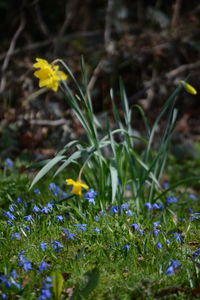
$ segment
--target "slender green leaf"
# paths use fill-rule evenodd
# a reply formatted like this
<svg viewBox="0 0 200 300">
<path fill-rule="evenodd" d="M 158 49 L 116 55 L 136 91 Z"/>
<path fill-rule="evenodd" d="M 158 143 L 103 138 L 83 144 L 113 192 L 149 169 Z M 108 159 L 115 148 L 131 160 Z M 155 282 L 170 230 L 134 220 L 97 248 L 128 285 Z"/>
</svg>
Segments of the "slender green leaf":
<svg viewBox="0 0 200 300">
<path fill-rule="evenodd" d="M 66 157 L 62 155 L 63 156 L 57 156 L 55 157 L 46 164 L 39 172 L 34 179 L 29 189 L 30 189 L 40 180 L 59 162 L 61 161 Z"/>
<path fill-rule="evenodd" d="M 61 295 L 64 281 L 64 279 L 62 275 L 62 274 L 57 271 L 53 271 L 51 274 L 53 287 L 53 291 L 55 300 L 59 300 L 61 299 Z"/>
<path fill-rule="evenodd" d="M 109 166 L 111 178 L 112 192 L 112 203 L 114 202 L 117 190 L 118 182 L 118 173 L 116 167 L 115 168 L 114 164 L 113 164 Z"/>
<path fill-rule="evenodd" d="M 51 161 L 51 159 L 47 159 L 47 160 L 40 161 L 35 163 L 25 169 L 29 170 L 41 167 L 45 166 L 47 163 Z"/>
<path fill-rule="evenodd" d="M 56 176 L 66 168 L 69 164 L 78 159 L 81 157 L 81 151 L 79 150 L 75 152 L 66 160 L 64 162 L 57 170 L 54 175 L 54 177 Z"/>
</svg>

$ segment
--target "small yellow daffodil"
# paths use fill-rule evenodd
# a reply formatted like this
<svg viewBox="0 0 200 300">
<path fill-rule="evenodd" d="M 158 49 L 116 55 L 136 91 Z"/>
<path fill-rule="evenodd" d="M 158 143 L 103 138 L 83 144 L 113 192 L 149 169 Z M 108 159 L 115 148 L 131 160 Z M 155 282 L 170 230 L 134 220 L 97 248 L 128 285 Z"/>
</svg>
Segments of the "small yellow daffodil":
<svg viewBox="0 0 200 300">
<path fill-rule="evenodd" d="M 193 95 L 196 95 L 197 93 L 196 89 L 191 85 L 188 83 L 184 81 L 180 81 L 179 84 L 182 85 L 187 92 Z"/>
<path fill-rule="evenodd" d="M 33 67 L 40 70 L 35 71 L 34 74 L 38 79 L 39 77 L 39 86 L 40 88 L 45 87 L 52 89 L 53 91 L 57 91 L 59 86 L 59 81 L 68 79 L 67 78 L 67 75 L 63 72 L 59 70 L 59 66 L 57 65 L 49 64 L 46 60 L 38 58 L 36 58 L 37 63 L 33 64 Z"/>
<path fill-rule="evenodd" d="M 74 194 L 78 195 L 82 195 L 82 188 L 86 189 L 87 190 L 90 188 L 85 184 L 83 183 L 79 180 L 75 181 L 72 179 L 66 179 L 66 181 L 67 185 L 71 185 L 73 187 L 71 193 Z"/>
</svg>

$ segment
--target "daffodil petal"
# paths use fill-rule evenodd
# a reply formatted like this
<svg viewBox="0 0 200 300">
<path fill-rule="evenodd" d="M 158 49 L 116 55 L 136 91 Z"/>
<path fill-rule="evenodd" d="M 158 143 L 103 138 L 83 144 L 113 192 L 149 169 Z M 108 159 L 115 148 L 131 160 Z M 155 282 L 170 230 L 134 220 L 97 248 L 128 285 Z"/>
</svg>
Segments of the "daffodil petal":
<svg viewBox="0 0 200 300">
<path fill-rule="evenodd" d="M 86 189 L 87 190 L 90 188 L 85 184 L 80 181 L 79 180 L 75 181 L 72 179 L 66 179 L 67 186 L 68 185 L 72 185 L 72 189 L 71 193 L 74 194 L 78 195 L 82 195 L 82 188 Z"/>
<path fill-rule="evenodd" d="M 44 59 L 36 58 L 36 63 L 32 65 L 36 68 L 40 70 L 35 71 L 34 74 L 38 79 L 39 77 L 39 88 L 47 86 L 45 87 L 52 89 L 53 91 L 57 91 L 59 87 L 59 82 L 62 80 L 66 80 L 68 76 L 62 71 L 59 70 L 59 66 L 50 64 L 45 60 Z"/>
<path fill-rule="evenodd" d="M 90 189 L 89 188 L 88 185 L 81 183 L 81 187 L 85 189 L 86 190 Z"/>
<path fill-rule="evenodd" d="M 187 92 L 193 95 L 196 95 L 197 93 L 196 89 L 191 85 L 188 83 L 184 81 L 180 81 L 180 84 L 184 87 Z"/>
<path fill-rule="evenodd" d="M 68 185 L 72 185 L 76 182 L 72 179 L 66 179 L 67 186 Z"/>
</svg>

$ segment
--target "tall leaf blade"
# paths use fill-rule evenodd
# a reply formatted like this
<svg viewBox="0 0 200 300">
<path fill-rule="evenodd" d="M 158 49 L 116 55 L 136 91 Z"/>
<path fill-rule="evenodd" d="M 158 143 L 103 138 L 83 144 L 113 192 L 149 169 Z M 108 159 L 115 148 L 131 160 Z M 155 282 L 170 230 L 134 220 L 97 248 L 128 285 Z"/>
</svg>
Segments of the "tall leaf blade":
<svg viewBox="0 0 200 300">
<path fill-rule="evenodd" d="M 64 281 L 62 274 L 57 271 L 53 271 L 51 274 L 53 286 L 53 291 L 55 300 L 57 300 L 61 299 L 61 295 Z"/>
<path fill-rule="evenodd" d="M 110 165 L 109 169 L 110 169 L 111 178 L 112 192 L 112 203 L 114 202 L 117 190 L 118 182 L 118 173 L 116 167 L 114 165 Z"/>
<path fill-rule="evenodd" d="M 57 156 L 55 157 L 46 164 L 39 172 L 35 177 L 29 189 L 30 189 L 43 177 L 59 162 L 65 158 L 65 156 L 61 155 L 63 156 Z"/>
</svg>

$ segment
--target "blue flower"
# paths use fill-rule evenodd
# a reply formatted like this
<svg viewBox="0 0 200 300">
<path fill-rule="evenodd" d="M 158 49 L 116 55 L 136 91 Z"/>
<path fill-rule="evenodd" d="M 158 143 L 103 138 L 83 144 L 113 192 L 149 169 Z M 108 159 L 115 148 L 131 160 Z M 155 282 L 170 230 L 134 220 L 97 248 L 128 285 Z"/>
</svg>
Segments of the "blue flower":
<svg viewBox="0 0 200 300">
<path fill-rule="evenodd" d="M 64 219 L 62 215 L 57 215 L 56 217 L 56 221 L 61 222 L 63 222 Z"/>
<path fill-rule="evenodd" d="M 153 232 L 154 236 L 157 237 L 160 231 L 159 229 L 154 229 Z"/>
<path fill-rule="evenodd" d="M 13 167 L 13 162 L 10 158 L 6 158 L 5 162 L 5 166 L 9 168 Z"/>
<path fill-rule="evenodd" d="M 95 200 L 94 200 L 97 195 L 97 192 L 93 189 L 89 189 L 85 194 L 85 195 L 84 199 L 87 200 L 88 200 L 88 202 L 93 204 L 94 206 L 95 204 Z"/>
<path fill-rule="evenodd" d="M 172 196 L 168 196 L 166 199 L 166 203 L 169 205 L 170 204 L 177 203 L 178 201 L 178 199 L 177 198 Z"/>
<path fill-rule="evenodd" d="M 151 203 L 150 202 L 146 202 L 144 205 L 148 210 L 152 210 L 153 208 Z"/>
<path fill-rule="evenodd" d="M 39 266 L 38 268 L 39 272 L 45 271 L 49 265 L 47 262 L 43 261 L 42 261 Z"/>
<path fill-rule="evenodd" d="M 174 237 L 176 241 L 181 242 L 182 242 L 183 239 L 181 235 L 182 234 L 176 233 L 172 236 Z"/>
<path fill-rule="evenodd" d="M 24 251 L 20 253 L 19 256 L 19 266 L 23 268 L 25 272 L 26 272 L 32 269 L 32 265 L 30 261 L 25 258 L 22 253 L 24 252 Z"/>
<path fill-rule="evenodd" d="M 59 186 L 58 186 L 54 183 L 50 183 L 49 186 L 49 190 L 52 191 L 53 195 L 56 197 L 57 197 L 61 194 L 61 190 Z"/>
<path fill-rule="evenodd" d="M 123 250 L 128 251 L 130 249 L 130 245 L 126 244 L 123 246 Z"/>
<path fill-rule="evenodd" d="M 161 249 L 162 247 L 162 245 L 159 241 L 156 245 L 156 248 Z"/>
<path fill-rule="evenodd" d="M 133 227 L 135 231 L 139 231 L 139 227 L 138 224 L 131 224 L 130 227 Z"/>
<path fill-rule="evenodd" d="M 41 209 L 41 213 L 43 214 L 47 214 L 52 211 L 51 210 L 48 206 L 47 206 L 45 206 Z"/>
<path fill-rule="evenodd" d="M 39 189 L 34 189 L 34 193 L 38 195 L 42 194 L 41 193 Z"/>
<path fill-rule="evenodd" d="M 154 229 L 155 228 L 160 225 L 160 221 L 155 222 L 153 224 Z"/>
<path fill-rule="evenodd" d="M 26 215 L 28 216 L 24 216 L 24 220 L 30 222 L 34 221 L 33 220 L 33 219 L 32 215 Z"/>
<path fill-rule="evenodd" d="M 166 180 L 164 183 L 163 181 L 162 187 L 165 189 L 169 188 L 169 184 Z"/>
<path fill-rule="evenodd" d="M 152 207 L 152 209 L 154 209 L 163 210 L 164 206 L 163 207 L 163 203 L 159 202 L 161 203 L 154 203 Z"/>
<path fill-rule="evenodd" d="M 131 210 L 128 210 L 125 212 L 127 216 L 132 216 L 133 214 Z"/>
<path fill-rule="evenodd" d="M 171 275 L 169 276 L 173 275 L 174 271 L 173 265 L 172 267 L 171 265 L 166 269 L 165 274 L 167 275 Z"/>
<path fill-rule="evenodd" d="M 120 208 L 122 209 L 120 210 L 128 210 L 130 205 L 126 203 L 124 204 L 122 204 Z"/>
<path fill-rule="evenodd" d="M 176 269 L 181 266 L 180 262 L 177 260 L 171 260 L 171 262 L 170 266 L 166 269 L 165 273 L 167 274 L 165 275 L 171 275 L 169 276 L 173 275 Z"/>
<path fill-rule="evenodd" d="M 194 252 L 192 255 L 193 260 L 196 260 L 196 257 L 200 254 L 198 252 Z"/>
<path fill-rule="evenodd" d="M 76 228 L 76 230 L 80 230 L 84 231 L 88 230 L 86 228 L 87 224 L 77 224 L 79 225 L 74 225 Z"/>
<path fill-rule="evenodd" d="M 6 288 L 10 288 L 11 286 L 11 282 L 7 279 L 6 275 L 2 274 L 0 274 L 0 284 L 4 284 Z"/>
<path fill-rule="evenodd" d="M 60 248 L 64 246 L 58 241 L 52 241 L 51 243 L 53 248 L 54 248 L 57 253 L 60 252 Z"/>
<path fill-rule="evenodd" d="M 78 235 L 73 233 L 68 233 L 67 236 L 68 241 L 70 239 L 74 240 L 74 237 Z"/>
<path fill-rule="evenodd" d="M 7 297 L 8 296 L 4 293 L 0 294 L 0 296 L 2 299 L 6 299 Z"/>
<path fill-rule="evenodd" d="M 64 228 L 61 228 L 61 229 L 64 233 L 65 234 L 67 235 L 69 233 L 68 229 Z"/>
<path fill-rule="evenodd" d="M 190 218 L 190 222 L 191 221 L 195 220 L 200 219 L 200 213 L 192 213 Z"/>
<path fill-rule="evenodd" d="M 13 226 L 15 225 L 11 222 L 13 221 L 8 220 L 7 221 L 8 226 Z"/>
<path fill-rule="evenodd" d="M 33 210 L 33 211 L 36 215 L 39 211 L 40 213 L 40 208 L 36 205 L 34 205 Z"/>
<path fill-rule="evenodd" d="M 171 260 L 171 266 L 172 264 L 173 268 L 177 268 L 181 265 L 179 261 L 177 260 Z"/>
<path fill-rule="evenodd" d="M 188 195 L 190 199 L 191 198 L 193 200 L 197 200 L 197 196 L 194 194 L 190 194 Z"/>
<path fill-rule="evenodd" d="M 105 210 L 101 210 L 99 214 L 101 215 L 99 216 L 105 216 L 106 214 Z"/>
<path fill-rule="evenodd" d="M 52 209 L 53 209 L 54 203 L 52 200 L 51 202 L 47 203 L 46 206 L 47 208 Z"/>
<path fill-rule="evenodd" d="M 113 206 L 110 208 L 110 212 L 113 213 L 118 213 L 119 209 L 118 206 Z"/>
<path fill-rule="evenodd" d="M 100 233 L 100 229 L 97 227 L 96 226 L 93 230 L 98 233 L 99 231 Z"/>
<path fill-rule="evenodd" d="M 54 191 L 57 187 L 55 183 L 50 183 L 49 186 L 49 190 L 53 191 L 53 189 Z"/>
<path fill-rule="evenodd" d="M 17 273 L 15 269 L 10 272 L 10 276 L 15 280 L 17 279 Z"/>
<path fill-rule="evenodd" d="M 14 281 L 13 280 L 12 284 L 19 289 L 23 288 L 22 287 L 21 284 L 17 283 Z"/>
<path fill-rule="evenodd" d="M 41 242 L 39 246 L 39 248 L 43 251 L 45 251 L 48 246 L 49 245 L 45 242 Z"/>
<path fill-rule="evenodd" d="M 19 232 L 16 232 L 11 235 L 11 239 L 15 239 L 20 240 L 21 238 L 21 236 Z"/>
<path fill-rule="evenodd" d="M 15 220 L 17 218 L 9 211 L 4 211 L 4 213 L 3 213 L 6 217 L 6 218 L 11 220 Z"/>
<path fill-rule="evenodd" d="M 9 206 L 9 210 L 12 212 L 14 212 L 16 207 L 16 205 L 12 204 L 10 205 Z"/>
<path fill-rule="evenodd" d="M 42 288 L 40 292 L 40 297 L 39 295 L 38 300 L 43 300 L 50 299 L 52 296 L 52 294 L 50 290 L 53 285 L 52 284 L 52 279 L 49 277 L 48 277 L 43 281 L 43 285 Z"/>
<path fill-rule="evenodd" d="M 18 204 L 22 203 L 22 198 L 20 197 L 18 197 L 15 201 L 16 204 Z"/>
<path fill-rule="evenodd" d="M 68 197 L 68 193 L 62 191 L 62 194 L 60 195 L 60 199 L 64 199 L 64 198 Z"/>
<path fill-rule="evenodd" d="M 99 221 L 99 217 L 97 216 L 95 216 L 94 219 L 97 223 Z"/>
<path fill-rule="evenodd" d="M 31 232 L 31 230 L 29 226 L 25 226 L 26 231 Z"/>
</svg>

